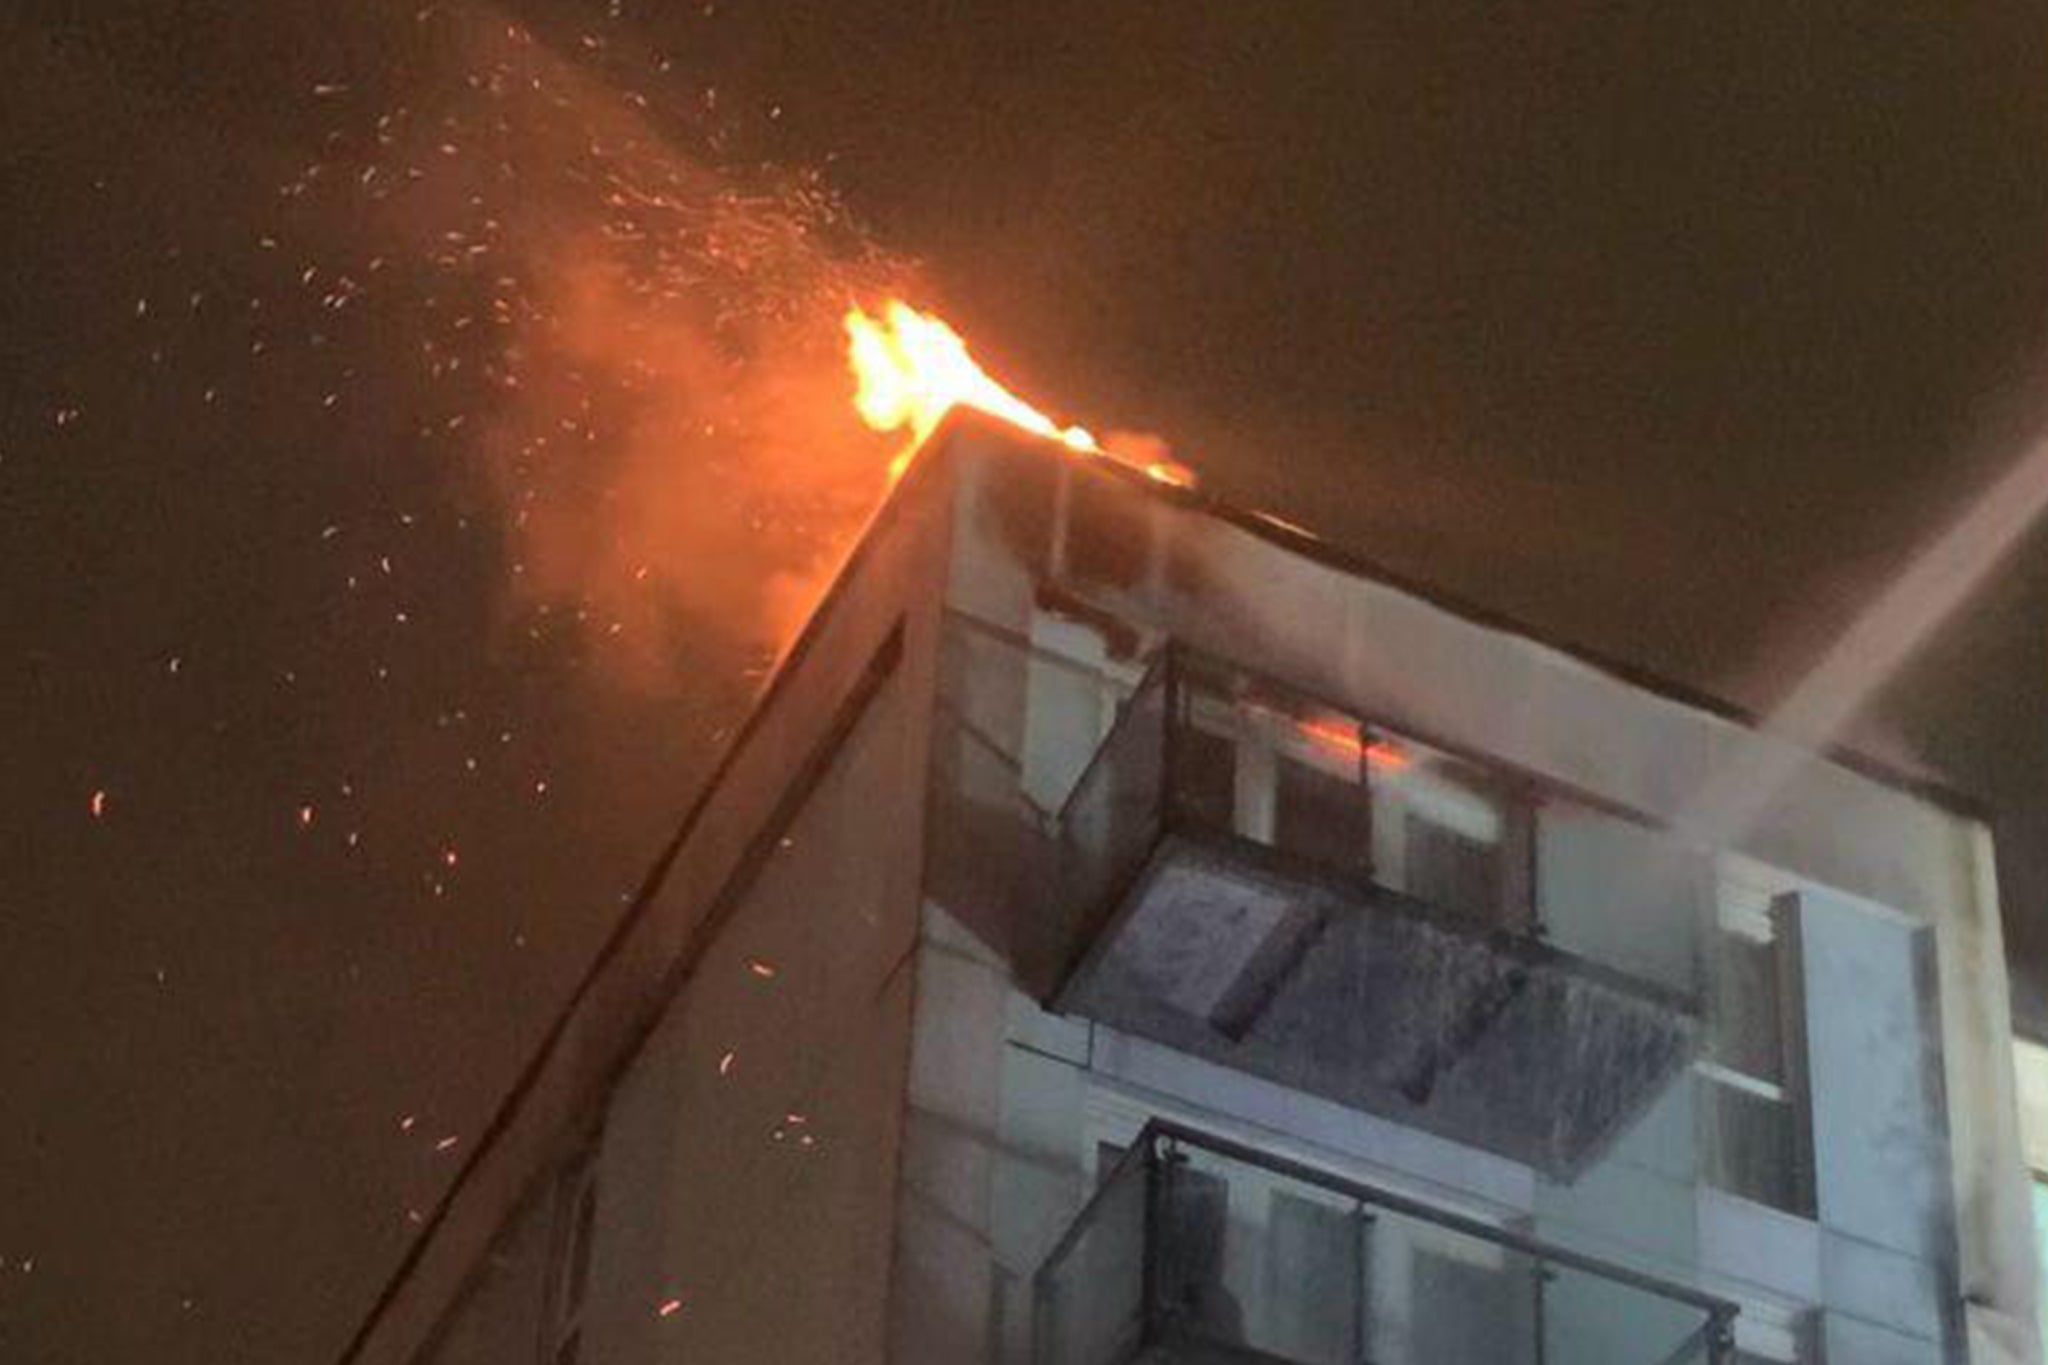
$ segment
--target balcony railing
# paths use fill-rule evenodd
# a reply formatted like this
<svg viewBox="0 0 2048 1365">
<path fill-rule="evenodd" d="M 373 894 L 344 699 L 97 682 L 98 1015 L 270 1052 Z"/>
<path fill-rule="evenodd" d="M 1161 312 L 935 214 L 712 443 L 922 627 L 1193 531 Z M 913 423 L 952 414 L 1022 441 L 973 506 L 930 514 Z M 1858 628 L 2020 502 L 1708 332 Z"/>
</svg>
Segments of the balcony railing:
<svg viewBox="0 0 2048 1365">
<path fill-rule="evenodd" d="M 1154 1120 L 1127 1150 L 1038 1272 L 1034 1286 L 1034 1365 L 1663 1365 L 1720 1365 L 1733 1359 L 1733 1303 L 1169 1122 Z"/>
<path fill-rule="evenodd" d="M 1043 875 L 1036 943 L 1025 944 L 1026 974 L 1049 1005 L 1370 1112 L 1514 1158 L 1567 1181 L 1597 1159 L 1682 1070 L 1693 1054 L 1696 1010 L 1689 998 L 1545 944 L 1534 916 L 1536 792 L 1474 762 L 1362 722 L 1269 682 L 1176 648 L 1165 651 L 1130 698 L 1060 813 L 1053 866 Z"/>
</svg>

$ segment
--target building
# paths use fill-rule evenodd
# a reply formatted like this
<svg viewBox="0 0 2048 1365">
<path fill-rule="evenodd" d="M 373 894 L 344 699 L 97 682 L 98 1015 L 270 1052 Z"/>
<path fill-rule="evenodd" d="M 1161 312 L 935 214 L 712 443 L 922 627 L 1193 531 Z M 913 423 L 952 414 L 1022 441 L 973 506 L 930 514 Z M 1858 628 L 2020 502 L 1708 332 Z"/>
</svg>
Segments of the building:
<svg viewBox="0 0 2048 1365">
<path fill-rule="evenodd" d="M 1733 848 L 1695 848 L 1668 830 L 1704 777 L 1751 740 L 1740 719 L 1377 575 L 1294 530 L 956 413 L 882 511 L 688 821 L 368 1318 L 346 1359 L 371 1365 L 775 1360 L 782 1365 L 1115 1365 L 1116 1361 L 1615 1365 L 1686 1361 L 2033 1362 L 2032 1244 L 1990 839 L 1967 809 L 1845 757 L 1803 768 Z"/>
</svg>

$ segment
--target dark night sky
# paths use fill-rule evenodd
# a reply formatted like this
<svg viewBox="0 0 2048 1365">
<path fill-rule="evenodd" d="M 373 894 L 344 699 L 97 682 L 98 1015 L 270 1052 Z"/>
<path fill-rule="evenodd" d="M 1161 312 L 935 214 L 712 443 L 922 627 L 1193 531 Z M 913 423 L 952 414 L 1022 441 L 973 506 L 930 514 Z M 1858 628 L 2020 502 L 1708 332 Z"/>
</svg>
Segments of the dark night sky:
<svg viewBox="0 0 2048 1365">
<path fill-rule="evenodd" d="M 922 258 L 921 288 L 1020 390 L 1081 421 L 1165 432 L 1209 483 L 1568 639 L 1764 708 L 1889 572 L 2030 437 L 2048 337 L 2048 13 L 1715 6 L 1648 21 L 1596 6 L 1508 20 L 1473 7 L 1025 4 L 535 1 L 511 7 L 17 3 L 0 25 L 0 661 L 0 840 L 0 1356 L 28 1360 L 331 1360 L 683 807 L 765 663 L 763 581 L 808 580 L 871 489 L 833 463 L 804 484 L 820 393 L 766 363 L 817 340 L 784 305 Z M 2039 538 L 1883 698 L 1862 734 L 2000 809 L 2013 935 L 2048 950 L 2048 547 Z M 892 260 L 859 257 L 843 218 L 821 209 L 827 246 L 753 246 L 674 295 L 620 284 L 681 280 L 706 258 L 583 234 L 618 183 L 585 173 L 621 128 L 672 138 L 627 175 L 699 206 L 743 185 L 738 227 L 812 222 L 806 196 L 829 184 Z M 698 214 L 628 208 L 655 239 L 726 240 Z M 490 87 L 490 73 L 544 77 L 557 105 Z M 747 316 L 706 323 L 707 289 L 740 297 Z"/>
</svg>

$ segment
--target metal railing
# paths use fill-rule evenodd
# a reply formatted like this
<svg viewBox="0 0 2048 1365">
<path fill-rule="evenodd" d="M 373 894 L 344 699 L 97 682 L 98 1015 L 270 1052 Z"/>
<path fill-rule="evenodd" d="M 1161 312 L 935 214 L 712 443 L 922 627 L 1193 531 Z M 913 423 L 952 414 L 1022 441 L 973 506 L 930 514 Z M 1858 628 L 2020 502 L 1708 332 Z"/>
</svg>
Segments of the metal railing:
<svg viewBox="0 0 2048 1365">
<path fill-rule="evenodd" d="M 1311 1365 L 1719 1365 L 1732 1360 L 1735 1305 L 1718 1297 L 1167 1120 L 1154 1120 L 1138 1135 L 1042 1265 L 1033 1283 L 1035 1365 L 1122 1365 L 1130 1361 Z"/>
</svg>

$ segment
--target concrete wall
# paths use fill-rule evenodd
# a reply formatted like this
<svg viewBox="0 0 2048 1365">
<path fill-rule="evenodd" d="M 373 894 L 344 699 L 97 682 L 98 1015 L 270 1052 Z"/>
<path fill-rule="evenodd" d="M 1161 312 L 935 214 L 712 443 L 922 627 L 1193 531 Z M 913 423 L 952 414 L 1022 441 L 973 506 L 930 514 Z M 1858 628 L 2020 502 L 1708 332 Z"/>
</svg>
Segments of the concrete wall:
<svg viewBox="0 0 2048 1365">
<path fill-rule="evenodd" d="M 778 835 L 774 852 L 613 1094 L 607 1110 L 597 1172 L 599 1212 L 584 1360 L 635 1365 L 671 1360 L 738 1359 L 841 1365 L 880 1361 L 899 1123 L 908 1051 L 918 860 L 917 822 L 923 697 L 900 677 L 883 688 L 793 822 Z"/>
<path fill-rule="evenodd" d="M 579 1359 L 632 1365 L 687 1359 L 757 1359 L 839 1365 L 881 1361 L 901 1112 L 908 1060 L 927 696 L 918 683 L 924 670 L 900 665 L 868 702 L 800 807 L 766 832 L 769 855 L 736 890 L 726 918 L 605 1101 L 594 1166 L 597 1212 Z M 559 1238 L 546 1171 L 443 1328 L 424 1365 L 548 1365 L 540 1345 Z"/>
<path fill-rule="evenodd" d="M 539 1355 L 553 1232 L 553 1210 L 549 1182 L 544 1178 L 501 1230 L 436 1335 L 420 1356 L 420 1365 L 523 1365 Z"/>
<path fill-rule="evenodd" d="M 820 1027 L 791 1037 L 810 1051 L 814 1073 L 768 1072 L 776 1103 L 793 1107 L 805 1097 L 843 1126 L 848 1165 L 832 1160 L 795 1175 L 811 1208 L 869 1219 L 860 1233 L 825 1229 L 836 1267 L 880 1256 L 882 1213 L 834 1203 L 877 1171 L 894 1170 L 893 1131 L 880 1120 L 883 1091 L 902 1092 L 885 1068 L 891 1008 L 900 1040 L 908 1024 L 902 998 L 880 990 L 866 956 L 849 965 L 839 942 L 848 933 L 874 952 L 892 927 L 907 950 L 917 901 L 925 718 L 929 713 L 942 583 L 931 567 L 946 562 L 950 520 L 949 465 L 938 460 L 914 470 L 847 565 L 656 870 L 650 890 L 621 923 L 515 1086 L 343 1359 L 351 1365 L 407 1365 L 436 1333 L 525 1192 L 562 1158 L 620 1084 L 622 1069 L 658 1027 L 667 1041 L 686 1024 L 666 1021 L 674 1002 L 736 922 L 727 889 L 744 884 L 762 836 L 788 818 L 787 799 L 809 781 L 808 767 L 842 720 L 843 702 L 896 635 L 901 647 L 886 703 L 896 717 L 857 790 L 835 804 L 862 812 L 864 836 L 840 847 L 850 863 L 889 870 L 897 917 L 838 922 L 837 874 L 815 878 L 803 900 L 814 911 L 785 966 L 798 981 L 815 981 L 815 970 L 850 967 L 876 991 L 850 1040 L 851 1073 L 835 1080 L 824 1060 L 840 1042 L 831 1031 L 853 1027 L 851 999 L 824 996 Z M 682 1328 L 692 1311 L 677 1268 L 635 1259 L 617 1242 L 619 1296 L 605 1300 L 602 1329 L 620 1342 L 658 1341 L 627 1324 L 637 1316 Z M 675 1142 L 691 1132 L 688 1122 L 636 1080 L 617 1160 L 639 1162 L 639 1179 L 698 1178 L 714 1167 Z M 628 1239 L 645 1237 L 645 1218 L 631 1191 L 615 1180 L 605 1187 L 621 1199 L 606 1212 L 606 1231 Z M 669 1285 L 686 1307 L 664 1319 L 645 1295 Z M 763 1198 L 776 1167 L 747 1167 L 749 1199 Z M 822 1329 L 816 1312 L 793 1340 L 814 1351 Z M 688 1042 L 678 1056 L 701 1065 L 701 1043 Z M 658 1203 L 699 1197 L 658 1190 L 646 1196 Z M 693 1311 L 719 1323 L 716 1306 L 698 1302 Z M 872 1269 L 876 1305 L 886 1276 Z M 754 1206 L 736 1200 L 734 1215 L 751 1217 Z M 759 885 L 782 886 L 772 865 Z M 670 1099 L 694 1101 L 687 1084 Z M 820 1133 L 809 1155 L 832 1139 Z"/>
</svg>

